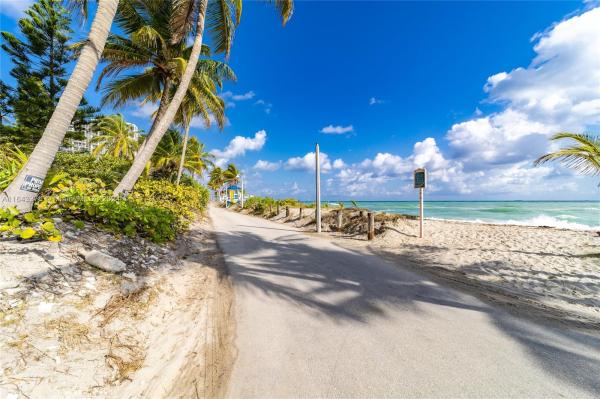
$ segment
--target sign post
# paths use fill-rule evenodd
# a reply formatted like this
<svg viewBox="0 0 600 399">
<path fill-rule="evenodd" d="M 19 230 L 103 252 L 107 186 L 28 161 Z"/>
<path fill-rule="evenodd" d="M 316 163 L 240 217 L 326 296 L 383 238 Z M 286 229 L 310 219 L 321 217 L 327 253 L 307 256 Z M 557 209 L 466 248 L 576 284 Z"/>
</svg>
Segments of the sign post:
<svg viewBox="0 0 600 399">
<path fill-rule="evenodd" d="M 424 199 L 424 190 L 426 186 L 426 170 L 423 168 L 419 168 L 414 171 L 414 187 L 419 189 L 419 238 L 423 238 L 424 234 L 424 207 L 423 203 Z"/>
<path fill-rule="evenodd" d="M 316 177 L 316 195 L 315 210 L 316 208 L 315 214 L 316 232 L 319 233 L 321 232 L 321 210 L 320 175 L 320 164 L 319 159 L 320 155 L 318 142 L 315 148 L 315 155 Z"/>
</svg>

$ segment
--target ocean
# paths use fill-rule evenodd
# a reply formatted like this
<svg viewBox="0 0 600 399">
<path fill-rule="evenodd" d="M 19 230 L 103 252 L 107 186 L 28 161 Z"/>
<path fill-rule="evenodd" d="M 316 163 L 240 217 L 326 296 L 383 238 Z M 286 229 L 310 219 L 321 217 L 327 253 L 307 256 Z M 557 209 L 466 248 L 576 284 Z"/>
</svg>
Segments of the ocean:
<svg viewBox="0 0 600 399">
<path fill-rule="evenodd" d="M 436 219 L 469 221 L 485 223 L 545 226 L 583 230 L 600 230 L 600 201 L 425 201 L 424 206 L 425 218 Z M 383 212 L 414 215 L 418 215 L 418 201 L 356 201 L 360 207 Z M 353 206 L 350 202 L 342 201 L 347 208 Z M 338 203 L 336 200 L 330 203 Z"/>
</svg>

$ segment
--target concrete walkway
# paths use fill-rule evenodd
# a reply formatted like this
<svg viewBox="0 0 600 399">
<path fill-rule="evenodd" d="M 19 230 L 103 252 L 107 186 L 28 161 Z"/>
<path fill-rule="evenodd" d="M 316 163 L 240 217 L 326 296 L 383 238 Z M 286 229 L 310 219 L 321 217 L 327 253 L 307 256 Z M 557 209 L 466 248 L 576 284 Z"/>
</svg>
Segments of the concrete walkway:
<svg viewBox="0 0 600 399">
<path fill-rule="evenodd" d="M 287 226 L 213 207 L 210 212 L 219 243 L 231 272 L 235 290 L 238 356 L 234 364 L 228 391 L 229 398 L 401 398 L 567 398 L 600 397 L 600 337 L 543 325 L 513 317 L 474 298 L 445 287 L 382 260 L 374 255 L 341 248 L 329 240 L 299 232 Z"/>
</svg>

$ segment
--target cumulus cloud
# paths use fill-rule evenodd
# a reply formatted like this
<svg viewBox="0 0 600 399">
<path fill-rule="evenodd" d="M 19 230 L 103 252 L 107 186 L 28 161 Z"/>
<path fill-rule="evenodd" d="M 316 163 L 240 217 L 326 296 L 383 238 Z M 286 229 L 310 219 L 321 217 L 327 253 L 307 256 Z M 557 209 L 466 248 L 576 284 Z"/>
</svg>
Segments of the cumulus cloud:
<svg viewBox="0 0 600 399">
<path fill-rule="evenodd" d="M 447 132 L 447 138 L 456 158 L 461 159 L 467 169 L 483 169 L 487 165 L 508 165 L 533 159 L 548 150 L 547 136 L 562 130 L 583 131 L 586 127 L 600 124 L 600 43 L 600 8 L 596 8 L 558 23 L 545 32 L 534 36 L 534 50 L 536 55 L 528 67 L 518 67 L 509 72 L 499 72 L 489 77 L 484 87 L 489 101 L 504 106 L 501 111 L 456 124 Z"/>
<path fill-rule="evenodd" d="M 328 125 L 320 130 L 321 133 L 328 134 L 340 134 L 349 133 L 354 131 L 354 129 L 352 125 L 344 126 L 338 125 L 334 126 L 332 125 Z"/>
<path fill-rule="evenodd" d="M 249 137 L 237 136 L 231 140 L 224 150 L 213 149 L 211 152 L 217 158 L 215 162 L 218 166 L 222 166 L 232 159 L 244 155 L 248 151 L 257 151 L 263 148 L 266 141 L 267 135 L 266 130 L 262 130 L 255 133 L 254 137 Z"/>
<path fill-rule="evenodd" d="M 277 162 L 271 162 L 263 160 L 258 160 L 254 166 L 252 167 L 257 170 L 268 171 L 275 171 L 279 169 L 281 165 L 281 161 Z"/>
<path fill-rule="evenodd" d="M 295 170 L 314 171 L 316 168 L 315 152 L 310 152 L 301 157 L 293 157 L 288 159 L 285 164 L 285 168 L 289 170 Z M 324 173 L 331 171 L 332 167 L 333 167 L 328 155 L 326 153 L 320 152 L 319 160 L 321 171 L 326 172 Z"/>
</svg>

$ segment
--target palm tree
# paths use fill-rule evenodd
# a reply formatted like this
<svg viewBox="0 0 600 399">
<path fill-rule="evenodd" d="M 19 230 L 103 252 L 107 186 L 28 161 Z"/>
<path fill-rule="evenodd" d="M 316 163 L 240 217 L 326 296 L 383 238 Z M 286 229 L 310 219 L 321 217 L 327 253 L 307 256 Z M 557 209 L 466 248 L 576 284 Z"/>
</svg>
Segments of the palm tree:
<svg viewBox="0 0 600 399">
<path fill-rule="evenodd" d="M 115 77 L 128 70 L 134 70 L 131 74 L 113 81 L 104 88 L 103 104 L 109 103 L 115 106 L 122 106 L 134 99 L 142 98 L 143 102 L 158 102 L 158 106 L 149 135 L 152 135 L 156 122 L 162 118 L 182 72 L 192 48 L 186 44 L 184 36 L 175 41 L 178 30 L 169 23 L 175 9 L 173 1 L 141 0 L 119 8 L 116 20 L 119 27 L 125 35 L 110 34 L 103 55 L 103 60 L 108 62 L 98 80 L 97 89 L 101 86 L 104 79 L 108 77 Z M 222 87 L 223 80 L 236 80 L 235 73 L 224 63 L 208 59 L 200 59 L 189 89 L 196 88 L 196 92 L 201 94 L 208 91 L 205 85 L 214 89 L 209 92 L 209 98 L 216 97 L 216 87 Z M 210 57 L 210 49 L 203 45 L 201 55 Z M 224 123 L 224 117 L 215 119 L 221 129 Z"/>
<path fill-rule="evenodd" d="M 218 195 L 222 188 L 225 183 L 224 172 L 220 167 L 214 167 L 211 172 L 209 178 L 208 185 L 215 193 L 216 200 L 220 196 Z"/>
<path fill-rule="evenodd" d="M 204 150 L 204 145 L 194 138 L 190 139 L 190 142 L 186 149 L 185 157 L 182 158 L 184 144 L 180 132 L 171 128 L 167 132 L 157 147 L 152 159 L 152 173 L 158 177 L 163 177 L 173 181 L 182 162 L 184 168 L 194 174 L 202 175 L 212 163 L 213 156 Z"/>
<path fill-rule="evenodd" d="M 102 117 L 95 125 L 95 129 L 100 134 L 91 140 L 96 145 L 92 152 L 93 155 L 97 156 L 100 154 L 108 154 L 114 157 L 132 160 L 139 145 L 138 141 L 135 136 L 131 125 L 127 123 L 121 114 Z"/>
<path fill-rule="evenodd" d="M 99 61 L 114 17 L 120 0 L 98 0 L 97 10 L 86 42 L 82 47 L 78 60 L 66 86 L 40 140 L 35 147 L 28 160 L 12 182 L 3 192 L 0 201 L 0 207 L 16 206 L 22 212 L 30 211 L 48 171 L 65 136 L 75 113 L 92 78 Z M 88 0 L 79 0 L 80 4 L 86 5 Z"/>
<path fill-rule="evenodd" d="M 194 116 L 199 115 L 203 118 L 206 128 L 210 127 L 211 121 L 209 111 L 219 123 L 221 129 L 224 124 L 225 115 L 224 113 L 225 105 L 223 100 L 215 94 L 217 88 L 214 81 L 206 78 L 205 76 L 198 76 L 197 79 L 206 81 L 191 85 L 179 109 L 174 122 L 181 124 L 184 129 L 183 149 L 181 156 L 182 158 L 180 163 L 176 181 L 177 185 L 179 184 L 184 166 L 183 158 L 186 153 L 186 147 L 188 143 L 189 131 L 192 120 Z M 192 82 L 197 78 L 195 77 Z"/>
<path fill-rule="evenodd" d="M 580 134 L 564 132 L 553 135 L 550 140 L 556 141 L 565 139 L 571 140 L 572 145 L 547 154 L 540 157 L 533 163 L 537 165 L 550 161 L 558 161 L 567 167 L 572 169 L 584 175 L 600 175 L 600 136 L 594 136 L 587 134 Z"/>
<path fill-rule="evenodd" d="M 192 30 L 195 20 L 195 37 L 191 52 L 178 86 L 162 118 L 156 121 L 155 128 L 143 147 L 136 156 L 130 169 L 114 191 L 115 196 L 130 191 L 144 169 L 145 165 L 152 155 L 162 137 L 175 118 L 178 109 L 183 100 L 195 72 L 201 51 L 206 17 L 208 21 L 208 28 L 217 52 L 225 53 L 226 57 L 229 55 L 235 27 L 240 21 L 242 5 L 242 0 L 221 0 L 208 2 L 208 0 L 176 0 L 175 12 L 171 21 L 174 27 L 181 27 L 181 35 Z M 275 4 L 281 14 L 284 25 L 293 13 L 293 0 L 274 0 Z M 235 16 L 235 23 L 231 18 L 232 12 Z"/>
<path fill-rule="evenodd" d="M 239 180 L 240 172 L 236 165 L 232 163 L 230 163 L 227 168 L 223 173 L 225 181 L 225 183 L 237 184 Z"/>
<path fill-rule="evenodd" d="M 183 165 L 185 169 L 189 170 L 193 175 L 197 175 L 202 178 L 204 174 L 209 168 L 214 166 L 214 162 L 215 156 L 206 150 L 205 144 L 200 142 L 197 138 L 191 137 L 187 143 L 186 152 L 186 160 Z M 192 167 L 188 167 L 188 161 L 191 166 Z M 180 164 L 180 170 L 182 170 L 181 163 Z"/>
</svg>

